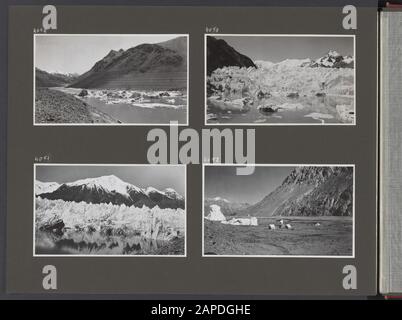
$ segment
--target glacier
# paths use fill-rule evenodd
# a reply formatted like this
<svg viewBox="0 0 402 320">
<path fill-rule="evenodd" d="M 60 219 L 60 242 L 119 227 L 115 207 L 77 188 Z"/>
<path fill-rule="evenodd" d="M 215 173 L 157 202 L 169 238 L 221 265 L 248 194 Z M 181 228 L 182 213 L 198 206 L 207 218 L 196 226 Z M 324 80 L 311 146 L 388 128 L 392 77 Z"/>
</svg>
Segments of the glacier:
<svg viewBox="0 0 402 320">
<path fill-rule="evenodd" d="M 50 200 L 37 197 L 35 203 L 35 221 L 36 247 L 44 248 L 48 251 L 54 248 L 58 248 L 63 244 L 63 252 L 71 253 L 110 254 L 154 254 L 161 244 L 165 245 L 170 241 L 184 240 L 186 215 L 185 210 L 181 209 L 161 209 L 156 206 L 151 209 L 145 206 L 138 208 L 133 206 L 106 204 L 108 203 L 95 204 L 83 202 L 72 202 L 61 200 Z"/>
<path fill-rule="evenodd" d="M 235 67 L 225 67 L 215 70 L 208 79 L 208 82 L 216 88 L 222 87 L 223 89 L 227 88 L 226 93 L 229 97 L 235 99 L 242 98 L 241 93 L 253 93 L 260 90 L 278 96 L 285 96 L 290 93 L 297 92 L 301 95 L 309 95 L 324 92 L 327 94 L 353 96 L 354 94 L 354 69 L 350 68 L 334 68 L 318 67 L 314 68 L 308 67 L 298 66 L 294 63 L 288 64 L 279 63 L 257 69 L 250 69 Z"/>
<path fill-rule="evenodd" d="M 71 94 L 84 101 L 89 102 L 89 99 L 95 99 L 108 105 L 125 104 L 137 107 L 146 108 L 163 108 L 182 109 L 187 107 L 187 93 L 177 90 L 154 91 L 154 90 L 128 90 L 108 89 L 85 89 L 86 94 L 80 96 L 80 92 L 84 89 L 58 87 L 57 90 L 70 94 Z"/>
<path fill-rule="evenodd" d="M 315 61 L 308 59 L 290 59 L 275 63 L 267 61 L 256 61 L 257 68 L 249 68 L 232 66 L 224 67 L 214 70 L 211 75 L 207 77 L 207 91 L 208 121 L 231 122 L 230 118 L 235 122 L 286 122 L 290 121 L 305 122 L 309 118 L 319 122 L 355 123 L 355 107 L 354 103 L 355 89 L 355 71 L 353 67 L 333 67 L 335 61 L 328 58 Z M 347 57 L 341 63 L 353 63 L 352 57 Z M 305 115 L 315 113 L 324 115 L 318 118 Z M 280 115 L 280 121 L 276 115 Z"/>
</svg>

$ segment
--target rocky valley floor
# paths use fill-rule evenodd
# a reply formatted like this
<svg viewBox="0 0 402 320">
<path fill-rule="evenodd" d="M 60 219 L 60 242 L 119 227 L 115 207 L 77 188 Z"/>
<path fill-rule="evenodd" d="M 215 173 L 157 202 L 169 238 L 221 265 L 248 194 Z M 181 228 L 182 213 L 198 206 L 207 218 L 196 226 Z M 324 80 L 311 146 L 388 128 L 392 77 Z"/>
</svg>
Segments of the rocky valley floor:
<svg viewBox="0 0 402 320">
<path fill-rule="evenodd" d="M 269 230 L 268 225 L 274 223 L 278 218 L 260 218 L 258 226 L 241 226 L 222 224 L 223 223 L 204 220 L 204 255 L 284 255 L 297 256 L 301 255 L 318 256 L 351 256 L 353 253 L 353 219 L 349 217 L 305 217 L 285 218 L 286 222 L 291 224 L 292 229 L 281 229 Z M 317 222 L 321 225 L 316 226 Z"/>
</svg>

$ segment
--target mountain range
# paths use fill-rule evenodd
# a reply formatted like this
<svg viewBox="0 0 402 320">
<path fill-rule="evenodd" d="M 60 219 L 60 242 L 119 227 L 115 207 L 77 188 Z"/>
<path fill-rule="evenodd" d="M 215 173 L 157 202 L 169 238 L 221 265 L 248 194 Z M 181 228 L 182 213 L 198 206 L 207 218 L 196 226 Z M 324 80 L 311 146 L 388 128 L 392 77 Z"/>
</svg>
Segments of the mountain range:
<svg viewBox="0 0 402 320">
<path fill-rule="evenodd" d="M 354 60 L 352 56 L 343 56 L 334 50 L 330 50 L 324 56 L 314 60 L 309 58 L 301 59 L 286 59 L 280 62 L 275 63 L 267 61 L 258 60 L 254 61 L 247 56 L 239 52 L 228 44 L 225 40 L 216 38 L 212 36 L 207 36 L 207 74 L 210 75 L 216 69 L 224 67 L 235 66 L 248 68 L 250 67 L 267 69 L 274 66 L 279 67 L 310 67 L 314 68 L 318 67 L 331 68 L 354 68 Z"/>
<path fill-rule="evenodd" d="M 60 185 L 54 182 L 43 182 L 36 180 L 35 185 L 35 195 L 45 199 L 54 200 L 60 199 L 66 201 L 93 203 L 93 204 L 106 203 L 110 203 L 116 205 L 122 205 L 140 207 L 144 206 L 151 208 L 157 206 L 162 209 L 169 208 L 175 209 L 179 208 L 184 209 L 185 205 L 185 198 L 171 188 L 166 189 L 161 191 L 153 187 L 149 187 L 144 189 L 128 183 L 113 175 L 78 180 L 74 182 L 66 183 Z"/>
<path fill-rule="evenodd" d="M 224 201 L 220 198 L 206 199 L 204 204 L 205 208 L 205 215 L 209 214 L 211 204 L 216 204 L 220 206 L 222 213 L 226 216 L 234 215 L 241 216 L 249 215 L 262 217 L 283 216 L 353 216 L 353 167 L 296 167 L 290 173 L 277 188 L 268 194 L 260 201 L 253 205 L 234 203 L 228 201 Z"/>
<path fill-rule="evenodd" d="M 343 56 L 337 52 L 333 50 L 332 50 L 322 57 L 317 59 L 310 64 L 309 67 L 315 67 L 336 68 L 353 68 L 354 66 L 354 60 L 352 56 Z"/>
<path fill-rule="evenodd" d="M 71 74 L 51 73 L 47 72 L 38 68 L 35 68 L 35 79 L 36 87 L 63 87 L 70 84 L 76 80 L 78 76 L 77 74 Z"/>
<path fill-rule="evenodd" d="M 215 197 L 213 198 L 206 198 L 204 201 L 204 212 L 206 215 L 210 212 L 211 205 L 217 205 L 219 206 L 222 213 L 226 216 L 234 216 L 241 212 L 245 209 L 251 205 L 248 203 L 242 203 L 232 202 L 226 199 L 219 197 Z"/>
<path fill-rule="evenodd" d="M 77 78 L 70 86 L 76 88 L 129 89 L 152 89 L 156 90 L 161 89 L 170 90 L 177 89 L 177 90 L 187 88 L 187 39 L 184 35 L 167 41 L 155 44 L 144 43 L 128 49 L 112 50 L 104 57 L 95 63 L 91 69 Z"/>
<path fill-rule="evenodd" d="M 319 67 L 324 68 L 354 68 L 354 60 L 352 56 L 343 56 L 334 50 L 330 50 L 327 54 L 317 59 L 313 60 L 309 58 L 301 59 L 286 59 L 282 61 L 276 63 L 268 61 L 258 60 L 254 62 L 258 67 L 263 69 L 278 68 L 283 68 L 306 67 L 315 68 Z"/>
</svg>

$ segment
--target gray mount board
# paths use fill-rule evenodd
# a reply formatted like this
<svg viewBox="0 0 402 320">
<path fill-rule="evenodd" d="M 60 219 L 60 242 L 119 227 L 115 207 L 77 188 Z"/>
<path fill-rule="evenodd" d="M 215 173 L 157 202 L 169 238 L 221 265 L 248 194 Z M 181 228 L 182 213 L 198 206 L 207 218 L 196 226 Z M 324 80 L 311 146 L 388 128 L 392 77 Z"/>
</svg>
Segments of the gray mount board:
<svg viewBox="0 0 402 320">
<path fill-rule="evenodd" d="M 343 30 L 342 25 L 342 8 L 288 8 L 168 7 L 120 7 L 58 6 L 58 29 L 52 33 L 79 34 L 162 33 L 189 34 L 190 71 L 189 86 L 189 126 L 199 131 L 204 127 L 204 36 L 207 27 L 218 27 L 220 33 L 235 34 L 356 34 L 356 126 L 265 126 L 256 128 L 256 163 L 291 163 L 354 164 L 356 172 L 355 217 L 355 258 L 202 258 L 202 165 L 187 165 L 187 258 L 132 257 L 124 258 L 86 257 L 33 257 L 33 165 L 36 157 L 49 155 L 51 163 L 147 163 L 147 148 L 146 136 L 151 127 L 85 127 L 63 126 L 59 127 L 33 126 L 33 29 L 41 26 L 42 6 L 13 6 L 9 12 L 9 91 L 7 247 L 7 290 L 11 293 L 176 293 L 210 294 L 375 295 L 377 286 L 376 269 L 376 156 L 377 114 L 376 109 L 377 17 L 376 8 L 358 7 L 358 30 Z M 57 267 L 58 289 L 47 291 L 42 288 L 42 268 L 49 264 Z M 341 272 L 346 264 L 357 268 L 357 290 L 344 290 L 342 283 L 345 275 Z"/>
</svg>

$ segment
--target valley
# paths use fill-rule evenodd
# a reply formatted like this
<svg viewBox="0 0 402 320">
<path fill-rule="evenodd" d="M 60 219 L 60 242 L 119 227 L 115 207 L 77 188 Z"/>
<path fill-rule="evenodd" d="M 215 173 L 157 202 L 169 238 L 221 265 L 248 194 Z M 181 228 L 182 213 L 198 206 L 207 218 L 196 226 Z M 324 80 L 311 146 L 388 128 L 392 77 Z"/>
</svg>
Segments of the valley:
<svg viewBox="0 0 402 320">
<path fill-rule="evenodd" d="M 230 201 L 221 197 L 209 198 L 204 199 L 204 255 L 270 255 L 343 256 L 349 256 L 353 254 L 354 221 L 353 178 L 353 167 L 309 167 L 293 168 L 280 184 L 259 201 L 253 204 L 242 202 Z M 257 167 L 256 175 L 261 174 Z"/>
<path fill-rule="evenodd" d="M 35 123 L 46 123 L 65 124 L 74 123 L 87 124 L 98 123 L 121 124 L 168 124 L 172 121 L 176 121 L 180 124 L 185 124 L 187 120 L 187 37 L 181 36 L 164 42 L 153 44 L 144 43 L 125 50 L 121 49 L 117 50 L 112 49 L 108 54 L 98 61 L 87 71 L 80 75 L 53 73 L 35 68 Z"/>
</svg>

